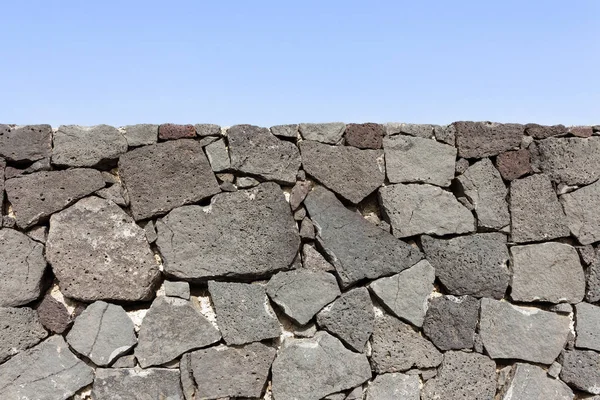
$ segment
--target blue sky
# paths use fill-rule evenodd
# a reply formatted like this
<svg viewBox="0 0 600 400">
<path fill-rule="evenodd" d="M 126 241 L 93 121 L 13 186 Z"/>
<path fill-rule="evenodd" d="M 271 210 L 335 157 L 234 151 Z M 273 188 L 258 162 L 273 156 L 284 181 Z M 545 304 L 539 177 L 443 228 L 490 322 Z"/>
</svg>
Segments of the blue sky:
<svg viewBox="0 0 600 400">
<path fill-rule="evenodd" d="M 99 124 L 123 125 L 137 123 L 249 123 L 266 126 L 284 123 L 336 121 L 353 122 L 384 122 L 447 123 L 457 120 L 479 120 L 575 124 L 600 124 L 600 1 L 375 1 L 114 1 L 0 1 L 2 19 L 0 77 L 0 123 Z"/>
</svg>

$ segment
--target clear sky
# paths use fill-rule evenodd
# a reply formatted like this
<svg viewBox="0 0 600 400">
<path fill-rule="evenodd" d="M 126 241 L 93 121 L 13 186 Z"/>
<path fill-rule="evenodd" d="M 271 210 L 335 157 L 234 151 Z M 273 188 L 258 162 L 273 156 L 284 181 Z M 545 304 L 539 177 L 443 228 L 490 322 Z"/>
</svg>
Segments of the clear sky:
<svg viewBox="0 0 600 400">
<path fill-rule="evenodd" d="M 513 0 L 433 1 L 310 1 L 108 1 L 0 1 L 1 26 L 0 37 L 0 123 L 105 124 L 118 125 L 138 123 L 214 123 L 225 125 L 248 123 L 266 126 L 284 123 L 337 121 L 352 122 L 386 122 L 447 123 L 457 120 L 479 120 L 575 124 L 600 124 L 600 1 Z"/>
</svg>

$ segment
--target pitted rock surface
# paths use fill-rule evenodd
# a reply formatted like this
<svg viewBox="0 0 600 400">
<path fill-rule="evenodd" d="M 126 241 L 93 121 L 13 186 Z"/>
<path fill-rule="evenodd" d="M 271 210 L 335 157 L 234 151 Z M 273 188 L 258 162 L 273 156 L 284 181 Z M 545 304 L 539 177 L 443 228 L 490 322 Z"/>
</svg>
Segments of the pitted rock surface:
<svg viewBox="0 0 600 400">
<path fill-rule="evenodd" d="M 600 354 L 596 352 L 588 350 L 565 350 L 561 355 L 560 361 L 562 365 L 560 376 L 561 380 L 575 388 L 593 394 L 600 394 Z"/>
<path fill-rule="evenodd" d="M 169 140 L 185 138 L 192 138 L 196 136 L 195 127 L 189 124 L 185 125 L 168 123 L 160 125 L 158 129 L 158 138 L 165 140 Z"/>
<path fill-rule="evenodd" d="M 562 195 L 559 199 L 566 215 L 566 222 L 573 236 L 575 236 L 581 244 L 586 245 L 600 241 L 600 215 L 597 211 L 600 206 L 600 180 L 594 183 L 569 193 Z"/>
<path fill-rule="evenodd" d="M 62 334 L 67 329 L 71 322 L 71 317 L 64 304 L 55 299 L 51 295 L 46 294 L 43 299 L 37 307 L 36 310 L 38 314 L 41 324 L 48 330 L 55 333 Z"/>
<path fill-rule="evenodd" d="M 285 138 L 296 139 L 299 133 L 297 124 L 287 124 L 285 125 L 278 125 L 270 127 L 271 133 L 276 136 Z"/>
<path fill-rule="evenodd" d="M 558 125 L 548 126 L 531 123 L 524 126 L 526 134 L 531 136 L 536 139 L 544 139 L 549 137 L 558 135 L 566 133 L 569 130 L 563 125 Z"/>
<path fill-rule="evenodd" d="M 573 391 L 564 383 L 548 376 L 546 371 L 538 366 L 522 363 L 517 363 L 512 369 L 508 380 L 502 392 L 501 400 L 524 400 L 535 399 L 558 400 L 572 400 L 574 397 Z"/>
<path fill-rule="evenodd" d="M 519 147 L 524 130 L 524 126 L 517 124 L 502 124 L 490 122 L 480 122 L 460 121 L 453 124 L 456 131 L 456 143 L 458 150 L 458 156 L 466 158 L 480 158 L 497 155 L 505 151 Z"/>
<path fill-rule="evenodd" d="M 17 308 L 0 307 L 0 325 L 1 329 L 0 342 L 0 363 L 2 363 L 14 355 L 35 345 L 45 338 L 48 334 L 40 322 L 36 312 L 32 309 L 27 307 Z"/>
<path fill-rule="evenodd" d="M 339 122 L 334 122 L 332 123 L 305 123 L 299 124 L 299 131 L 303 139 L 330 144 L 336 144 L 341 140 L 346 128 L 346 124 Z"/>
<path fill-rule="evenodd" d="M 506 180 L 510 181 L 519 178 L 532 172 L 530 161 L 530 152 L 526 149 L 520 149 L 518 150 L 510 151 L 499 154 L 496 159 L 496 166 L 502 177 Z"/>
<path fill-rule="evenodd" d="M 213 124 L 196 124 L 194 125 L 196 132 L 197 136 L 201 137 L 216 136 L 220 136 L 221 134 L 221 128 L 219 125 Z"/>
<path fill-rule="evenodd" d="M 180 374 L 177 369 L 151 368 L 142 370 L 130 368 L 109 369 L 97 368 L 92 393 L 94 400 L 128 400 L 149 399 L 182 400 L 184 399 L 180 383 Z"/>
<path fill-rule="evenodd" d="M 402 399 L 405 400 L 420 400 L 419 378 L 415 375 L 409 375 L 398 373 L 390 373 L 377 376 L 369 386 L 366 393 L 366 400 L 373 400 Z"/>
<path fill-rule="evenodd" d="M 345 141 L 346 145 L 364 149 L 379 149 L 382 147 L 383 137 L 386 133 L 384 126 L 374 123 L 365 123 L 361 124 L 347 124 L 346 126 Z"/>
<path fill-rule="evenodd" d="M 118 159 L 120 155 L 126 152 L 128 148 L 128 142 L 124 135 L 115 128 L 107 125 L 99 125 L 87 127 L 75 125 L 61 125 L 54 134 L 53 143 L 52 164 L 60 166 L 75 167 L 92 167 Z"/>
<path fill-rule="evenodd" d="M 429 124 L 400 123 L 395 122 L 391 122 L 386 124 L 386 132 L 388 136 L 392 136 L 400 134 L 410 135 L 411 136 L 430 139 L 433 137 L 434 133 L 435 125 Z"/>
<path fill-rule="evenodd" d="M 49 158 L 52 153 L 52 129 L 50 125 L 32 125 L 20 126 L 0 125 L 0 157 L 12 162 L 31 162 Z"/>
<path fill-rule="evenodd" d="M 474 345 L 475 334 L 479 318 L 479 300 L 470 296 L 457 297 L 448 295 L 439 297 L 431 298 L 429 304 L 423 325 L 423 332 L 440 350 L 444 351 L 448 350 L 471 349 Z"/>
</svg>

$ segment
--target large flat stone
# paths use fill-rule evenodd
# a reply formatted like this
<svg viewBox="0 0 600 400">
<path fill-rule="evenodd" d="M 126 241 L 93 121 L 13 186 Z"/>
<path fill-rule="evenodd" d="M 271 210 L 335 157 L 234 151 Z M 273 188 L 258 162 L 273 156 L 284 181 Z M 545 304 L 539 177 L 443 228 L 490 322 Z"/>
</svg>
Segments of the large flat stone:
<svg viewBox="0 0 600 400">
<path fill-rule="evenodd" d="M 564 211 L 566 215 L 566 222 L 571 232 L 578 240 L 581 244 L 586 245 L 600 241 L 600 215 L 597 211 L 600 207 L 600 181 L 597 181 L 590 185 L 569 193 L 562 195 L 559 199 Z"/>
<path fill-rule="evenodd" d="M 429 124 L 402 123 L 395 122 L 390 122 L 385 124 L 386 128 L 386 132 L 388 136 L 391 136 L 399 134 L 409 135 L 411 136 L 430 139 L 434 136 L 435 125 Z"/>
<path fill-rule="evenodd" d="M 385 175 L 383 160 L 383 150 L 362 150 L 348 146 L 333 146 L 311 141 L 301 141 L 299 145 L 302 156 L 302 164 L 305 171 L 325 186 L 347 200 L 353 203 L 358 203 L 384 183 Z"/>
<path fill-rule="evenodd" d="M 548 126 L 531 123 L 525 125 L 525 130 L 526 134 L 531 136 L 536 139 L 544 139 L 549 137 L 554 136 L 568 132 L 568 129 L 563 125 L 558 125 Z"/>
<path fill-rule="evenodd" d="M 0 125 L 0 157 L 12 162 L 20 163 L 21 162 L 32 162 L 50 157 L 52 152 L 52 129 L 50 125 L 34 125 L 18 126 Z"/>
<path fill-rule="evenodd" d="M 517 124 L 502 124 L 490 122 L 482 122 L 461 121 L 453 123 L 456 133 L 456 144 L 458 148 L 458 156 L 466 158 L 482 158 L 496 155 L 508 150 L 519 147 L 524 131 L 524 126 Z"/>
<path fill-rule="evenodd" d="M 343 288 L 352 285 L 364 279 L 374 279 L 399 272 L 417 263 L 423 257 L 418 249 L 396 239 L 391 235 L 368 221 L 355 212 L 349 210 L 339 201 L 333 193 L 318 185 L 310 192 L 304 202 L 312 221 L 317 229 L 318 237 L 329 259 L 335 267 Z"/>
<path fill-rule="evenodd" d="M 155 258 L 146 239 L 145 232 L 122 209 L 112 202 L 96 197 L 89 197 L 50 217 L 50 227 L 46 247 L 46 257 L 51 264 L 55 275 L 59 281 L 60 289 L 65 296 L 84 301 L 107 300 L 130 301 L 148 300 L 154 295 L 153 291 L 160 274 Z"/>
<path fill-rule="evenodd" d="M 600 394 L 600 354 L 596 352 L 588 350 L 565 350 L 561 355 L 560 361 L 562 365 L 560 375 L 560 379 L 571 386 L 577 389 L 593 394 Z"/>
<path fill-rule="evenodd" d="M 208 207 L 203 207 L 194 205 L 177 208 L 156 223 L 158 234 L 157 244 L 162 256 L 166 273 L 184 279 L 206 280 L 216 277 L 233 277 L 240 278 L 265 276 L 290 267 L 299 249 L 300 241 L 297 227 L 283 193 L 276 183 L 264 183 L 247 190 L 220 194 L 214 197 Z"/>
<path fill-rule="evenodd" d="M 39 172 L 10 179 L 6 181 L 6 189 L 7 197 L 13 207 L 18 227 L 26 228 L 48 219 L 50 215 L 65 208 L 79 199 L 105 187 L 105 182 L 100 172 L 92 169 L 77 168 L 60 171 Z"/>
<path fill-rule="evenodd" d="M 551 364 L 560 353 L 567 340 L 569 329 L 570 320 L 568 316 L 545 311 L 532 307 L 523 307 L 511 305 L 510 303 L 485 298 L 481 300 L 480 325 L 480 334 L 487 353 L 494 359 L 517 359 L 544 364 Z"/>
<path fill-rule="evenodd" d="M 355 387 L 371 378 L 371 372 L 367 358 L 364 354 L 355 353 L 345 348 L 340 341 L 327 333 L 320 331 L 313 338 L 303 339 L 290 339 L 285 341 L 273 364 L 272 371 L 272 388 L 275 399 L 318 400 L 330 394 Z"/>
<path fill-rule="evenodd" d="M 423 333 L 442 351 L 450 350 L 469 349 L 473 348 L 475 335 L 476 330 L 479 318 L 479 300 L 470 296 L 457 297 L 449 295 L 429 299 L 429 304 L 423 325 Z"/>
<path fill-rule="evenodd" d="M 128 148 L 128 142 L 124 135 L 112 126 L 104 125 L 89 126 L 89 127 L 74 125 L 61 125 L 54 134 L 53 145 L 52 164 L 61 166 L 78 167 L 93 167 L 111 161 L 118 159 L 120 155 L 126 152 Z"/>
<path fill-rule="evenodd" d="M 600 307 L 598 306 L 582 302 L 575 306 L 576 328 L 576 336 L 575 345 L 576 347 L 600 351 L 600 332 L 598 328 L 600 325 Z"/>
<path fill-rule="evenodd" d="M 574 397 L 573 391 L 563 382 L 547 375 L 547 371 L 537 366 L 523 363 L 517 363 L 511 370 L 508 380 L 501 393 L 501 400 L 530 400 L 534 399 L 547 400 L 572 400 Z"/>
<path fill-rule="evenodd" d="M 303 139 L 321 142 L 323 143 L 334 144 L 338 143 L 341 139 L 345 131 L 346 125 L 341 122 L 334 122 L 332 123 L 303 123 L 299 124 L 299 131 Z"/>
<path fill-rule="evenodd" d="M 184 399 L 180 383 L 180 372 L 176 369 L 164 369 L 158 368 L 142 369 L 128 368 L 110 369 L 98 368 L 96 370 L 92 393 L 93 400 L 137 400 L 141 399 L 174 400 L 182 400 Z"/>
<path fill-rule="evenodd" d="M 200 144 L 192 139 L 181 139 L 143 147 L 131 151 L 119 158 L 119 171 L 130 198 L 132 214 L 136 220 L 144 219 L 163 214 L 179 206 L 199 201 L 214 195 L 220 191 L 218 184 Z"/>
<path fill-rule="evenodd" d="M 10 308 L 0 307 L 0 325 L 2 328 L 0 336 L 0 363 L 2 363 L 14 355 L 35 345 L 45 338 L 48 334 L 40 322 L 36 312 L 32 309 L 27 307 L 19 308 Z"/>
<path fill-rule="evenodd" d="M 138 124 L 134 125 L 123 126 L 123 134 L 127 141 L 129 147 L 134 147 L 153 144 L 157 142 L 158 132 L 158 125 L 154 124 Z"/>
<path fill-rule="evenodd" d="M 423 234 L 430 234 L 441 235 L 466 233 L 475 231 L 475 220 L 471 212 L 456 200 L 453 194 L 438 187 L 426 184 L 395 184 L 379 188 L 379 197 L 383 214 L 389 221 L 392 227 L 394 236 L 400 238 Z"/>
<path fill-rule="evenodd" d="M 420 400 L 420 383 L 417 375 L 409 375 L 398 373 L 387 373 L 389 374 L 378 375 L 370 384 L 366 392 L 366 400 L 389 400 L 393 399 L 412 400 Z"/>
</svg>

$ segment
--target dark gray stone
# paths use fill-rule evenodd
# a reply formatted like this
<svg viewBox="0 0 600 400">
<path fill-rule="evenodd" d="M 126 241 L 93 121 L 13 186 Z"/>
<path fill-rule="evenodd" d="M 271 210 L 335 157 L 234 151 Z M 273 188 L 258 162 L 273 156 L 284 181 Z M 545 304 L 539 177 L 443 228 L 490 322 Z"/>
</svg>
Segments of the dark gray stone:
<svg viewBox="0 0 600 400">
<path fill-rule="evenodd" d="M 163 369 L 159 368 L 141 369 L 126 368 L 118 369 L 111 369 L 97 368 L 96 372 L 92 394 L 94 400 L 137 400 L 142 399 L 155 400 L 182 400 L 184 399 L 180 383 L 180 372 L 176 369 Z"/>
<path fill-rule="evenodd" d="M 19 176 L 42 171 L 47 171 L 51 170 L 50 158 L 44 158 L 33 163 L 26 168 L 22 169 L 15 168 L 11 166 L 5 166 L 5 178 L 10 179 Z"/>
<path fill-rule="evenodd" d="M 205 147 L 205 151 L 210 164 L 213 171 L 218 172 L 228 170 L 230 167 L 230 159 L 228 150 L 225 143 L 223 139 L 220 139 L 216 141 L 211 143 Z"/>
<path fill-rule="evenodd" d="M 293 139 L 297 139 L 299 133 L 297 124 L 289 124 L 285 125 L 278 125 L 270 127 L 270 130 L 273 135 L 281 137 Z"/>
<path fill-rule="evenodd" d="M 575 305 L 576 329 L 575 347 L 600 351 L 600 332 L 598 328 L 600 325 L 600 307 L 583 302 Z"/>
<path fill-rule="evenodd" d="M 450 350 L 469 349 L 473 348 L 475 335 L 479 317 L 479 300 L 470 296 L 457 297 L 448 295 L 430 299 L 429 304 L 423 325 L 423 331 L 428 338 L 442 351 Z"/>
<path fill-rule="evenodd" d="M 351 146 L 363 149 L 378 149 L 382 148 L 383 138 L 386 134 L 385 127 L 382 125 L 374 123 L 364 123 L 360 124 L 350 124 L 346 125 L 345 138 L 345 144 Z"/>
<path fill-rule="evenodd" d="M 123 134 L 127 142 L 129 147 L 135 147 L 145 145 L 150 145 L 156 143 L 158 138 L 158 125 L 152 124 L 137 124 L 135 125 L 129 125 L 123 127 Z"/>
<path fill-rule="evenodd" d="M 195 124 L 194 126 L 196 131 L 196 135 L 200 137 L 215 136 L 220 136 L 221 134 L 221 128 L 219 125 L 211 124 Z"/>
<path fill-rule="evenodd" d="M 219 194 L 213 198 L 208 208 L 194 205 L 177 208 L 157 222 L 158 236 L 157 244 L 161 253 L 166 273 L 182 279 L 205 280 L 216 277 L 253 277 L 269 275 L 280 270 L 289 268 L 296 256 L 300 243 L 297 226 L 292 217 L 290 209 L 279 186 L 274 183 L 264 183 L 256 187 L 243 191 Z"/>
<path fill-rule="evenodd" d="M 0 363 L 2 363 L 14 355 L 35 345 L 45 338 L 48 334 L 40 322 L 37 314 L 33 309 L 25 307 L 21 308 L 8 308 L 0 307 L 0 327 L 1 331 L 0 340 Z"/>
<path fill-rule="evenodd" d="M 52 164 L 61 166 L 78 167 L 91 167 L 100 165 L 106 162 L 118 159 L 120 155 L 126 152 L 128 147 L 128 143 L 124 135 L 115 128 L 107 125 L 99 125 L 86 127 L 75 125 L 61 125 L 54 134 L 53 145 Z"/>
<path fill-rule="evenodd" d="M 190 300 L 190 287 L 188 282 L 176 281 L 165 281 L 164 283 L 165 295 L 171 297 L 178 297 L 186 300 Z"/>
<path fill-rule="evenodd" d="M 305 244 L 302 249 L 302 266 L 307 269 L 311 270 L 332 272 L 336 269 L 329 263 L 324 258 L 313 246 Z"/>
<path fill-rule="evenodd" d="M 36 309 L 41 323 L 45 328 L 52 332 L 62 334 L 67 329 L 71 322 L 71 317 L 64 304 L 53 298 L 50 294 L 46 294 Z"/>
<path fill-rule="evenodd" d="M 575 236 L 581 244 L 586 245 L 600 241 L 600 216 L 597 211 L 600 207 L 600 180 L 590 185 L 563 195 L 559 199 L 561 204 L 566 215 L 566 222 L 573 236 Z"/>
<path fill-rule="evenodd" d="M 577 389 L 593 394 L 600 394 L 600 354 L 596 352 L 587 350 L 564 350 L 561 355 L 560 361 L 562 365 L 562 369 L 560 375 L 560 379 L 571 386 Z"/>
<path fill-rule="evenodd" d="M 452 123 L 456 131 L 456 143 L 458 150 L 458 156 L 466 158 L 481 158 L 496 155 L 508 150 L 519 147 L 524 130 L 524 126 L 517 124 L 502 124 L 490 122 L 482 122 L 461 121 Z"/>
<path fill-rule="evenodd" d="M 520 149 L 518 150 L 505 152 L 498 155 L 496 159 L 496 167 L 504 179 L 510 181 L 519 178 L 532 172 L 530 160 L 530 152 L 526 149 Z"/>
<path fill-rule="evenodd" d="M 544 139 L 549 137 L 558 135 L 566 133 L 569 130 L 563 125 L 558 125 L 548 126 L 531 123 L 525 125 L 525 130 L 526 134 L 531 136 L 536 139 Z"/>
<path fill-rule="evenodd" d="M 548 377 L 545 371 L 540 367 L 533 365 L 521 363 L 517 363 L 512 369 L 507 382 L 501 393 L 500 399 L 505 400 L 530 400 L 534 399 L 547 400 L 572 400 L 574 397 L 572 390 L 564 383 L 559 380 Z"/>
<path fill-rule="evenodd" d="M 368 387 L 366 394 L 366 400 L 389 400 L 393 399 L 412 400 L 420 400 L 420 383 L 417 375 L 409 375 L 398 373 L 387 373 L 389 374 L 378 375 Z"/>
<path fill-rule="evenodd" d="M 31 162 L 50 157 L 52 152 L 52 129 L 50 125 L 34 125 L 18 126 L 0 125 L 0 157 L 12 162 Z"/>
<path fill-rule="evenodd" d="M 345 124 L 340 122 L 334 122 L 332 123 L 303 123 L 299 124 L 299 131 L 303 139 L 307 140 L 316 141 L 329 144 L 336 144 L 341 140 L 346 128 Z"/>
</svg>

